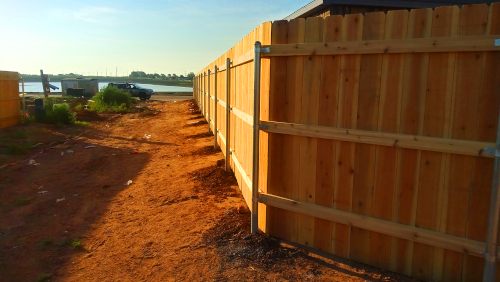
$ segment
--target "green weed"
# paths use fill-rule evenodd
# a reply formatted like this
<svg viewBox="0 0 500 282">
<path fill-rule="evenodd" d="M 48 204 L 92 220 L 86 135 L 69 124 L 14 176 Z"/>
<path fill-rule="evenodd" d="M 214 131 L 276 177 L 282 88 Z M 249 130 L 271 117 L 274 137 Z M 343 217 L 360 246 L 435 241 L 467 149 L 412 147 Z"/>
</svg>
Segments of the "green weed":
<svg viewBox="0 0 500 282">
<path fill-rule="evenodd" d="M 117 88 L 113 86 L 108 86 L 95 95 L 92 100 L 93 102 L 89 103 L 89 109 L 98 112 L 116 112 L 121 113 L 128 112 L 133 102 L 133 100 L 129 93 L 123 90 Z"/>
<path fill-rule="evenodd" d="M 52 275 L 53 274 L 47 273 L 43 273 L 39 275 L 37 279 L 38 282 L 47 282 L 51 281 Z"/>
<path fill-rule="evenodd" d="M 81 241 L 77 239 L 73 239 L 73 241 L 72 239 L 69 245 L 74 249 L 83 249 L 83 245 Z"/>
<path fill-rule="evenodd" d="M 74 124 L 77 126 L 87 127 L 88 126 L 92 123 L 84 121 L 80 121 L 76 120 Z"/>
<path fill-rule="evenodd" d="M 74 110 L 78 112 L 79 112 L 83 111 L 84 107 L 81 103 L 78 103 L 78 104 L 74 106 Z"/>
<path fill-rule="evenodd" d="M 49 247 L 55 244 L 54 243 L 51 239 L 43 239 L 45 240 L 41 240 L 38 244 L 38 246 L 42 249 L 48 248 Z"/>
<path fill-rule="evenodd" d="M 25 206 L 29 204 L 30 204 L 30 203 L 32 199 L 30 198 L 23 197 L 19 197 L 14 200 L 14 205 L 19 207 L 21 206 Z"/>
</svg>

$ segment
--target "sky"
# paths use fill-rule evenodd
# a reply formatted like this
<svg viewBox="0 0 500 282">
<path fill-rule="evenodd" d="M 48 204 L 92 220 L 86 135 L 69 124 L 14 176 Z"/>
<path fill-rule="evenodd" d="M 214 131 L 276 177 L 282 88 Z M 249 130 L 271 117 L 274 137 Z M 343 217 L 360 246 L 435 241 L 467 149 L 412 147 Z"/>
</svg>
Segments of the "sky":
<svg viewBox="0 0 500 282">
<path fill-rule="evenodd" d="M 125 0 L 91 0 L 79 1 L 45 0 L 0 0 L 0 70 L 15 71 L 27 74 L 37 74 L 41 68 L 48 74 L 75 73 L 86 75 L 127 75 L 135 69 L 148 73 L 181 74 L 196 72 L 222 54 L 256 26 L 263 22 L 282 19 L 307 3 L 309 0 L 263 0 L 241 1 L 219 0 L 176 0 L 139 1 Z"/>
</svg>

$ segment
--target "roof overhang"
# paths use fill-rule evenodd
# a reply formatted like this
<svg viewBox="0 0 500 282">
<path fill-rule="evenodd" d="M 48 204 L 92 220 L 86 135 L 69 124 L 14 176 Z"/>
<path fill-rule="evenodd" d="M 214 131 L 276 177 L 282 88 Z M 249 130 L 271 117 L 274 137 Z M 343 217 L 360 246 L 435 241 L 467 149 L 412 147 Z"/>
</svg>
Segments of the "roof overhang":
<svg viewBox="0 0 500 282">
<path fill-rule="evenodd" d="M 330 6 L 337 5 L 363 6 L 376 7 L 405 8 L 411 9 L 412 8 L 419 8 L 443 6 L 449 5 L 460 4 L 488 3 L 496 1 L 494 0 L 457 0 L 453 1 L 449 0 L 439 0 L 435 1 L 431 0 L 422 0 L 418 1 L 404 0 L 380 0 L 376 1 L 372 0 L 314 0 L 304 6 L 283 19 L 286 20 L 291 20 L 297 18 L 310 16 Z"/>
</svg>

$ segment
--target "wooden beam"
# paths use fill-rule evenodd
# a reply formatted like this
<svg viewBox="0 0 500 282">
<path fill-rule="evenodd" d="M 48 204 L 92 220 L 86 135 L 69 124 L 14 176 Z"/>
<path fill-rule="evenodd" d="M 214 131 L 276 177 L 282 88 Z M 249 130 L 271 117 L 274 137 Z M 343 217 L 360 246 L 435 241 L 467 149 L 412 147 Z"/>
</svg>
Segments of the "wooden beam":
<svg viewBox="0 0 500 282">
<path fill-rule="evenodd" d="M 471 37 L 449 38 L 421 38 L 397 40 L 370 40 L 358 41 L 336 42 L 327 42 L 291 44 L 278 44 L 263 46 L 268 52 L 262 53 L 263 57 L 284 56 L 301 56 L 324 55 L 370 54 L 412 53 L 445 52 L 466 52 L 489 51 L 500 51 L 500 46 L 496 46 L 495 42 L 500 36 L 469 36 Z"/>
<path fill-rule="evenodd" d="M 252 48 L 251 50 L 244 54 L 233 59 L 232 63 L 231 68 L 237 67 L 244 64 L 251 62 L 253 62 L 254 58 L 254 51 Z M 219 73 L 226 70 L 226 65 L 224 64 L 220 64 L 222 65 L 217 65 Z"/>
<path fill-rule="evenodd" d="M 226 104 L 225 101 L 219 99 L 218 102 L 218 104 L 224 108 L 226 108 Z"/>
<path fill-rule="evenodd" d="M 246 187 L 252 187 L 252 181 L 247 173 L 243 168 L 242 164 L 241 163 L 234 152 L 231 152 L 231 158 L 233 161 L 235 165 L 235 167 L 242 176 L 244 183 L 245 181 Z M 250 205 L 249 208 L 251 208 Z"/>
<path fill-rule="evenodd" d="M 485 249 L 485 244 L 481 242 L 462 238 L 430 230 L 397 223 L 344 211 L 333 208 L 326 207 L 310 203 L 301 202 L 273 195 L 261 193 L 259 196 L 259 201 L 267 205 L 298 213 L 355 227 L 383 234 L 433 246 L 471 255 L 482 257 Z"/>
<path fill-rule="evenodd" d="M 221 140 L 224 145 L 225 147 L 226 145 L 226 140 L 224 136 L 220 131 L 219 129 L 217 133 L 217 134 Z"/>
<path fill-rule="evenodd" d="M 242 111 L 235 107 L 232 107 L 231 110 L 234 114 L 237 117 L 245 123 L 251 126 L 253 126 L 253 116 L 246 113 Z"/>
<path fill-rule="evenodd" d="M 244 54 L 239 56 L 233 60 L 233 64 L 232 67 L 236 67 L 253 61 L 254 59 L 255 54 L 253 48 L 251 48 L 248 52 Z"/>
<path fill-rule="evenodd" d="M 447 153 L 491 158 L 492 157 L 483 150 L 488 147 L 494 147 L 494 143 L 440 138 L 432 137 L 379 132 L 362 130 L 338 128 L 279 122 L 261 121 L 261 129 L 266 132 L 292 135 L 335 140 L 358 143 L 393 147 Z"/>
</svg>

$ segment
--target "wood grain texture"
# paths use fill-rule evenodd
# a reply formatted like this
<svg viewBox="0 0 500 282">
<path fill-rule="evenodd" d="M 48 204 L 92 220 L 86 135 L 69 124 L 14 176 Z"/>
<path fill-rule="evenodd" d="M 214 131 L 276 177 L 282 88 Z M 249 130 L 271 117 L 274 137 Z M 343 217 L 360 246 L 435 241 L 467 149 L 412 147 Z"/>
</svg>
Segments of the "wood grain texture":
<svg viewBox="0 0 500 282">
<path fill-rule="evenodd" d="M 19 74 L 15 72 L 0 71 L 0 128 L 10 127 L 18 123 L 20 119 L 20 109 L 19 86 Z"/>
<path fill-rule="evenodd" d="M 357 119 L 359 80 L 361 55 L 355 55 L 353 56 L 341 56 L 339 98 L 337 114 L 338 126 L 343 127 L 356 128 Z M 356 145 L 348 142 L 340 142 L 337 148 L 336 155 L 336 165 L 334 201 L 334 207 L 347 211 L 352 211 L 352 198 L 354 178 L 354 162 Z M 343 19 L 342 25 L 340 29 L 342 41 L 354 41 L 362 38 L 363 24 L 364 16 L 353 14 L 355 15 L 346 15 Z M 351 258 L 351 227 L 347 225 L 336 224 L 334 239 L 335 253 L 341 256 Z"/>
<path fill-rule="evenodd" d="M 373 53 L 374 48 L 419 42 L 425 45 L 431 42 L 468 42 L 473 37 L 479 42 L 500 35 L 500 4 L 489 5 L 470 5 L 378 13 L 280 21 L 259 26 L 226 53 L 200 72 L 223 65 L 227 56 L 237 63 L 227 70 L 221 69 L 217 84 L 218 93 L 224 93 L 225 70 L 231 74 L 231 104 L 222 99 L 213 105 L 223 114 L 225 107 L 231 110 L 231 135 L 225 138 L 225 116 L 218 116 L 218 142 L 223 149 L 226 141 L 232 147 L 231 164 L 247 203 L 252 154 L 250 117 L 253 113 L 253 65 L 250 54 L 256 39 L 272 46 L 309 48 L 308 52 L 287 50 L 291 56 L 263 58 L 261 120 L 264 129 L 261 133 L 261 172 L 259 186 L 270 197 L 282 197 L 260 205 L 259 227 L 271 235 L 341 256 L 407 274 L 420 279 L 440 281 L 476 281 L 481 279 L 483 260 L 480 256 L 486 235 L 493 158 L 484 156 L 483 148 L 494 143 L 500 100 L 500 54 L 495 49 L 465 49 L 461 51 L 430 53 L 406 50 L 402 53 Z M 197 99 L 203 108 L 205 77 L 198 75 L 194 85 Z M 333 54 L 320 51 L 331 46 L 356 46 L 356 51 Z M 449 246 L 447 239 L 465 243 L 466 247 Z M 377 46 L 368 44 L 364 52 L 360 42 L 377 42 Z M 472 246 L 472 254 L 463 251 Z"/>
<path fill-rule="evenodd" d="M 372 130 L 376 131 L 378 127 L 378 121 L 380 97 L 380 86 L 382 70 L 382 55 L 362 55 L 360 66 L 357 121 L 357 128 L 364 130 Z M 362 144 L 356 144 L 355 158 L 352 209 L 355 213 L 366 215 L 370 215 L 372 210 L 375 181 L 376 147 L 372 145 Z M 371 264 L 375 263 L 370 255 L 370 239 L 371 233 L 365 230 L 353 227 L 351 235 L 351 257 L 356 260 Z M 363 25 L 363 40 L 383 39 L 385 31 L 385 24 L 386 16 L 384 12 L 365 14 Z"/>
</svg>

